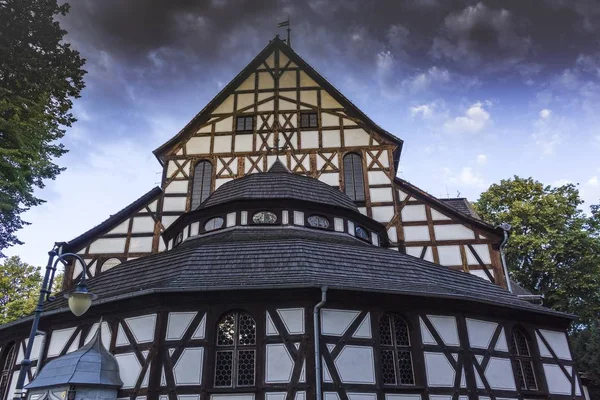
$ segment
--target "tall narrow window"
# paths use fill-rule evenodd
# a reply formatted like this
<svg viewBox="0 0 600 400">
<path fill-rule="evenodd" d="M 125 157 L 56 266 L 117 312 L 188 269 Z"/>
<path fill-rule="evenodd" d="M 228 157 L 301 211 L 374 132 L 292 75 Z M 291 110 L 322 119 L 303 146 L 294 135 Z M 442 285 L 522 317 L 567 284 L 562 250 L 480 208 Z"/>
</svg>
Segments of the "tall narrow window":
<svg viewBox="0 0 600 400">
<path fill-rule="evenodd" d="M 531 343 L 526 334 L 521 328 L 515 328 L 513 331 L 513 335 L 511 343 L 511 350 L 513 358 L 513 364 L 519 387 L 523 390 L 537 390 L 538 388 L 531 356 Z"/>
<path fill-rule="evenodd" d="M 0 365 L 2 368 L 0 378 L 0 400 L 7 400 L 9 385 L 13 368 L 15 361 L 16 352 L 15 351 L 15 344 L 13 343 L 7 346 L 2 359 L 0 359 Z"/>
<path fill-rule="evenodd" d="M 381 357 L 382 383 L 386 385 L 414 385 L 414 378 L 412 360 L 412 356 L 408 326 L 402 317 L 394 314 L 384 314 L 380 321 L 379 328 L 380 339 Z"/>
<path fill-rule="evenodd" d="M 201 161 L 195 166 L 194 173 L 192 194 L 191 209 L 194 210 L 210 195 L 212 175 L 212 164 L 208 161 Z"/>
<path fill-rule="evenodd" d="M 362 159 L 360 155 L 355 153 L 348 153 L 343 157 L 344 167 L 344 175 L 345 193 L 354 201 L 365 201 L 365 193 L 363 172 L 362 165 Z"/>
<path fill-rule="evenodd" d="M 255 321 L 248 313 L 242 312 L 232 312 L 227 314 L 219 321 L 218 326 L 215 360 L 215 387 L 228 387 L 230 388 L 255 386 L 256 332 L 256 325 Z"/>
</svg>

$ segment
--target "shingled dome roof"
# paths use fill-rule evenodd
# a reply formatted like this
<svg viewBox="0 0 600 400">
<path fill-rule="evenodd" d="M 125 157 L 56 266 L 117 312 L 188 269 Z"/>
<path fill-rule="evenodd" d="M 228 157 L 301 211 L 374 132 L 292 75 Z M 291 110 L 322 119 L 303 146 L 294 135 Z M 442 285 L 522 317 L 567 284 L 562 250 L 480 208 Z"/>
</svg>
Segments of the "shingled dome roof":
<svg viewBox="0 0 600 400">
<path fill-rule="evenodd" d="M 120 378 L 119 367 L 117 361 L 113 355 L 109 353 L 103 345 L 101 339 L 101 322 L 95 335 L 91 341 L 77 351 L 61 356 L 49 362 L 42 369 L 37 377 L 24 388 L 28 389 L 43 388 L 66 385 L 74 385 L 79 384 L 89 386 L 99 386 L 120 388 L 123 384 Z"/>
<path fill-rule="evenodd" d="M 356 206 L 350 198 L 340 191 L 319 180 L 291 173 L 278 159 L 268 171 L 269 172 L 252 174 L 226 183 L 220 187 L 199 206 L 200 209 L 234 201 L 285 199 L 291 199 L 336 206 L 357 211 Z"/>
</svg>

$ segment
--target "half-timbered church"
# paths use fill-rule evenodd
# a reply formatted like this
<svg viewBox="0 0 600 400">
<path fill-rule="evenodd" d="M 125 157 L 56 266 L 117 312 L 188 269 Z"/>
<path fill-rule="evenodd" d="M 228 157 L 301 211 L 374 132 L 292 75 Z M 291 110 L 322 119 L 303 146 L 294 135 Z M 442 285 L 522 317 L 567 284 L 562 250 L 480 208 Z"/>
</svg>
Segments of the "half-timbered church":
<svg viewBox="0 0 600 400">
<path fill-rule="evenodd" d="M 565 333 L 573 317 L 525 300 L 534 298 L 510 282 L 501 255 L 507 232 L 482 221 L 466 199 L 438 199 L 397 176 L 403 141 L 371 120 L 279 38 L 275 38 L 204 108 L 180 132 L 153 152 L 163 167 L 162 183 L 105 221 L 71 241 L 60 243 L 60 251 L 77 253 L 85 260 L 89 289 L 99 296 L 85 316 L 73 317 L 62 298 L 47 303 L 34 344 L 29 380 L 35 382 L 36 371 L 57 367 L 57 361 L 82 349 L 107 349 L 117 362 L 122 383 L 116 396 L 136 400 L 399 400 L 578 399 L 582 394 Z M 0 400 L 11 399 L 32 320 L 26 318 L 0 327 Z M 62 289 L 71 291 L 85 268 L 75 262 L 66 268 Z M 62 396 L 49 388 L 47 398 Z"/>
</svg>

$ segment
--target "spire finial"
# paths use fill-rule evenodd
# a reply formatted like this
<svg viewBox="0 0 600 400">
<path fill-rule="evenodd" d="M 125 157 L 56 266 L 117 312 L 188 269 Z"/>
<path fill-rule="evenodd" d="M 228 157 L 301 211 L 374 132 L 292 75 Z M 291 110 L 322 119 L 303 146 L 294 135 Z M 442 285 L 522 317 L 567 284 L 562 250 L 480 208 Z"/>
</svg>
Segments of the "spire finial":
<svg viewBox="0 0 600 400">
<path fill-rule="evenodd" d="M 290 18 L 288 13 L 288 17 L 287 20 L 282 22 L 278 23 L 278 28 L 285 27 L 287 27 L 287 43 L 290 48 L 291 46 L 291 38 L 290 31 L 291 33 L 290 24 Z"/>
</svg>

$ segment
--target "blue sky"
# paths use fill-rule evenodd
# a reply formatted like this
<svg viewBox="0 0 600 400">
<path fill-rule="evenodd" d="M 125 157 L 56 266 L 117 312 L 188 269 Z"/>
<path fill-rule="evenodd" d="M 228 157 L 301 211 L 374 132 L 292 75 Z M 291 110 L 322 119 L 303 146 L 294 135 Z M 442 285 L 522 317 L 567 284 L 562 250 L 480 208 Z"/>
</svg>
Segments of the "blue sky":
<svg viewBox="0 0 600 400">
<path fill-rule="evenodd" d="M 7 255 L 20 255 L 25 261 L 42 265 L 53 242 L 69 240 L 102 221 L 159 184 L 161 168 L 151 151 L 174 135 L 279 32 L 275 24 L 290 15 L 292 22 L 292 46 L 297 52 L 376 122 L 405 141 L 398 175 L 438 197 L 466 197 L 474 201 L 491 184 L 514 175 L 531 176 L 549 185 L 576 183 L 586 204 L 600 204 L 600 3 L 595 0 L 541 0 L 534 2 L 407 0 L 400 1 L 328 0 L 252 2 L 248 0 L 175 1 L 143 0 L 78 0 L 60 24 L 69 32 L 67 39 L 87 60 L 86 88 L 72 110 L 79 120 L 68 130 L 63 143 L 71 151 L 58 161 L 68 169 L 37 194 L 48 202 L 26 213 L 24 219 L 32 223 L 18 234 L 25 244 L 8 249 Z"/>
</svg>

